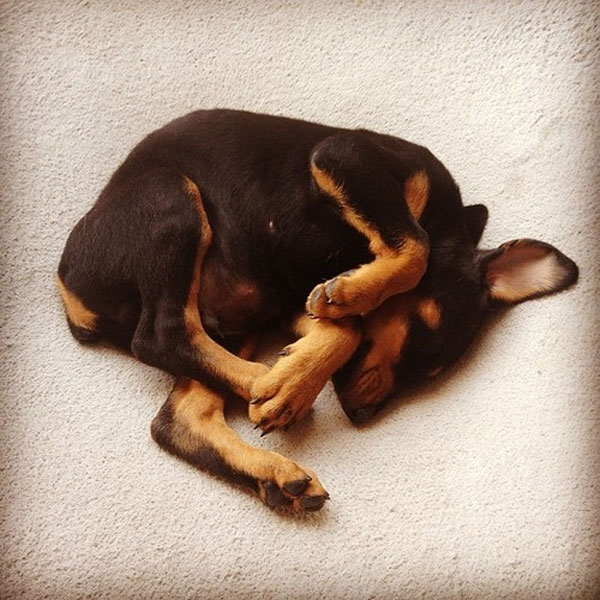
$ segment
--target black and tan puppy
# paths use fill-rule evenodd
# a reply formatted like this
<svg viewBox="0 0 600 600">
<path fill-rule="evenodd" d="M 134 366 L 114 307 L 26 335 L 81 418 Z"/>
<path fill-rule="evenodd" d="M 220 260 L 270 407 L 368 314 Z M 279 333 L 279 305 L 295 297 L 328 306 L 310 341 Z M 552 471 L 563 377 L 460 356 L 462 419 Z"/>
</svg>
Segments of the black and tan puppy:
<svg viewBox="0 0 600 600">
<path fill-rule="evenodd" d="M 226 476 L 256 491 L 269 506 L 292 503 L 297 510 L 321 509 L 327 494 L 314 473 L 286 458 L 245 444 L 226 424 L 223 413 L 225 398 L 232 392 L 248 400 L 250 417 L 265 433 L 305 417 L 328 378 L 333 376 L 344 410 L 353 421 L 365 420 L 400 385 L 434 375 L 464 352 L 493 302 L 513 303 L 562 290 L 576 281 L 577 266 L 552 246 L 535 240 L 516 240 L 489 252 L 476 249 L 488 216 L 483 205 L 463 207 L 458 187 L 446 169 L 427 149 L 400 139 L 364 130 L 345 130 L 291 119 L 226 110 L 198 111 L 176 120 L 142 140 L 115 173 L 97 201 L 70 234 L 58 271 L 58 283 L 72 332 L 78 340 L 88 342 L 104 338 L 129 350 L 140 360 L 177 376 L 173 391 L 152 424 L 152 436 L 163 447 L 199 467 Z M 288 322 L 299 337 L 271 369 L 251 360 L 251 334 Z"/>
</svg>

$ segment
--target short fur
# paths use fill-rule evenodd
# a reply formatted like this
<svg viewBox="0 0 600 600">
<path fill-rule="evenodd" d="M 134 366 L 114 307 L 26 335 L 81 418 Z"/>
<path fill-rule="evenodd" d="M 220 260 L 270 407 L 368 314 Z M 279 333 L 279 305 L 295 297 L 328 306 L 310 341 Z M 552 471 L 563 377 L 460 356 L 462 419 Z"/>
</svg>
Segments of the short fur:
<svg viewBox="0 0 600 600">
<path fill-rule="evenodd" d="M 346 412 L 355 422 L 369 417 L 402 383 L 435 374 L 465 351 L 492 302 L 515 302 L 565 289 L 577 279 L 577 266 L 553 246 L 533 240 L 517 240 L 490 252 L 476 249 L 488 216 L 484 206 L 463 207 L 458 186 L 446 169 L 425 147 L 367 130 L 346 130 L 292 119 L 227 110 L 197 111 L 174 121 L 144 139 L 116 171 L 95 204 L 71 232 L 58 269 L 59 287 L 73 335 L 84 343 L 104 338 L 130 351 L 142 361 L 168 371 L 179 378 L 170 397 L 153 422 L 152 435 L 162 447 L 196 465 L 247 486 L 271 506 L 290 504 L 298 510 L 319 510 L 328 496 L 314 473 L 278 455 L 246 446 L 226 426 L 222 411 L 226 395 L 233 392 L 249 401 L 249 416 L 264 432 L 287 426 L 306 415 L 325 381 L 332 375 Z M 291 321 L 300 339 L 286 349 L 272 370 L 232 352 L 247 336 Z"/>
</svg>

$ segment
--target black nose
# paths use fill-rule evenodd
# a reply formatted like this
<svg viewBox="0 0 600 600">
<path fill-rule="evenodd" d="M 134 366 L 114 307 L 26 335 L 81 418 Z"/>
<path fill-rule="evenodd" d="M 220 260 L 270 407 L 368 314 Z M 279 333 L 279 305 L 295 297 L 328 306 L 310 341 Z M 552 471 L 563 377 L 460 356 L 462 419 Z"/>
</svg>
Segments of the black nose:
<svg viewBox="0 0 600 600">
<path fill-rule="evenodd" d="M 353 410 L 345 410 L 346 414 L 351 421 L 356 424 L 361 424 L 369 420 L 377 411 L 379 405 L 369 405 Z"/>
</svg>

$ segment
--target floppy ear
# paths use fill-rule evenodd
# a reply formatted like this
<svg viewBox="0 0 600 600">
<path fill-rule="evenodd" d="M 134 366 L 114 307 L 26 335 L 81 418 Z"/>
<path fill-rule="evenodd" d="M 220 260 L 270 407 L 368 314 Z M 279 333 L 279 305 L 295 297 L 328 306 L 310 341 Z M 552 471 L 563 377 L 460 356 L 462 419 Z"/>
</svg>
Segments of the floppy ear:
<svg viewBox="0 0 600 600">
<path fill-rule="evenodd" d="M 578 268 L 574 262 L 552 246 L 539 240 L 521 239 L 505 243 L 497 249 L 482 254 L 480 263 L 489 292 L 490 298 L 504 303 L 515 303 L 564 290 L 576 282 L 578 277 Z"/>
<path fill-rule="evenodd" d="M 477 204 L 475 205 L 465 206 L 463 209 L 463 213 L 468 233 L 475 246 L 477 246 L 481 238 L 488 219 L 488 210 L 483 204 Z"/>
</svg>

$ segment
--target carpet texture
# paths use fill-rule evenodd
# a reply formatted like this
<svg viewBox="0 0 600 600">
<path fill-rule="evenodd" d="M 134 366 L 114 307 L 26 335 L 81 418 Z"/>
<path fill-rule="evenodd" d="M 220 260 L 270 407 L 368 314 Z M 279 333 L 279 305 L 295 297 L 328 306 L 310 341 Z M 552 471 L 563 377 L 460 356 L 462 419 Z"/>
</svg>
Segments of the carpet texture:
<svg viewBox="0 0 600 600">
<path fill-rule="evenodd" d="M 300 2 L 62 1 L 0 2 L 1 96 L 1 313 L 2 449 L 0 592 L 1 598 L 234 598 L 238 599 L 595 598 L 600 592 L 599 323 L 598 314 L 600 18 L 597 2 L 452 0 L 448 2 Z M 383 131 L 428 145 L 459 181 L 466 203 L 485 202 L 492 215 L 482 243 L 490 248 L 517 236 L 548 240 L 576 260 L 582 271 L 579 285 L 563 294 L 517 306 L 491 324 L 458 367 L 404 401 L 395 401 L 369 425 L 357 429 L 346 420 L 329 386 L 318 399 L 312 417 L 289 432 L 258 438 L 238 408 L 231 419 L 246 440 L 292 457 L 316 470 L 333 498 L 324 511 L 301 518 L 270 511 L 251 496 L 196 471 L 159 450 L 149 437 L 149 423 L 170 390 L 171 378 L 111 349 L 81 348 L 69 334 L 54 285 L 54 274 L 66 236 L 132 146 L 148 132 L 191 109 L 217 106 L 247 109 Z"/>
</svg>

